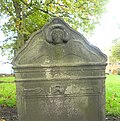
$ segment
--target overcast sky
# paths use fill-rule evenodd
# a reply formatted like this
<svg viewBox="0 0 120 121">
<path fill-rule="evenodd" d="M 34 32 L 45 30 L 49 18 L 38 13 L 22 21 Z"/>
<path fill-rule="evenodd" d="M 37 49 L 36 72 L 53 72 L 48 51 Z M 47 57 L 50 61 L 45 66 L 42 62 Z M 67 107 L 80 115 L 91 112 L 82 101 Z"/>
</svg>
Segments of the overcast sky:
<svg viewBox="0 0 120 121">
<path fill-rule="evenodd" d="M 106 7 L 107 11 L 104 13 L 102 17 L 99 25 L 97 25 L 97 26 L 92 37 L 90 38 L 90 42 L 97 46 L 101 49 L 107 48 L 111 46 L 112 42 L 112 40 L 119 38 L 120 38 L 120 0 L 110 0 L 109 4 Z"/>
<path fill-rule="evenodd" d="M 90 38 L 89 36 L 89 41 L 94 45 L 98 46 L 101 49 L 107 48 L 111 46 L 112 40 L 117 39 L 115 38 L 120 38 L 120 0 L 110 0 L 109 4 L 106 7 L 107 11 L 104 13 L 102 17 L 99 25 L 97 25 L 97 26 L 94 32 L 92 33 L 94 33 Z M 7 61 L 6 57 L 2 57 L 0 56 L 0 73 L 11 73 L 11 65 L 9 64 L 5 64 L 1 63 L 1 61 Z M 4 34 L 0 31 L 0 41 L 4 40 L 5 38 Z M 2 25 L 2 21 L 0 21 L 0 26 Z"/>
</svg>

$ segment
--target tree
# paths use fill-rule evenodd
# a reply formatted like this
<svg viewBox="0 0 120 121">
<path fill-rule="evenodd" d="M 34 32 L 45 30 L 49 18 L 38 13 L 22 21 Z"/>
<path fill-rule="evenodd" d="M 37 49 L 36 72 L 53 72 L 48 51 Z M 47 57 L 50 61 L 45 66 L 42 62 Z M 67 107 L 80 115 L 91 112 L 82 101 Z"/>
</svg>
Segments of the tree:
<svg viewBox="0 0 120 121">
<path fill-rule="evenodd" d="M 112 52 L 112 56 L 118 60 L 120 61 L 120 38 L 117 39 L 113 41 Z"/>
<path fill-rule="evenodd" d="M 89 32 L 93 30 L 95 28 L 95 24 L 99 21 L 101 14 L 104 12 L 106 3 L 109 1 L 107 0 L 0 0 L 0 13 L 1 11 L 0 17 L 4 16 L 8 18 L 8 22 L 5 23 L 2 28 L 3 32 L 5 33 L 8 38 L 4 41 L 2 47 L 1 47 L 3 52 L 5 53 L 5 50 L 9 50 L 12 54 L 14 50 L 19 50 L 25 43 L 31 34 L 32 33 L 37 30 L 41 28 L 51 17 L 60 16 L 58 17 L 63 17 L 66 21 L 66 22 L 70 23 L 72 27 L 76 29 L 79 28 L 85 32 Z"/>
</svg>

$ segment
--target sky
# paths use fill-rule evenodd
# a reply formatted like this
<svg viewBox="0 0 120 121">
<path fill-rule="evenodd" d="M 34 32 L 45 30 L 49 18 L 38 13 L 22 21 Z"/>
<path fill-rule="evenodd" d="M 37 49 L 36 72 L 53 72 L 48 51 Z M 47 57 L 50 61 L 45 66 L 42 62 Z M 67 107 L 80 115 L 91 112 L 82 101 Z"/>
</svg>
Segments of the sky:
<svg viewBox="0 0 120 121">
<path fill-rule="evenodd" d="M 106 48 L 107 48 L 111 47 L 112 43 L 112 40 L 119 38 L 120 38 L 120 13 L 119 15 L 120 9 L 120 0 L 110 0 L 110 1 L 106 7 L 106 11 L 102 16 L 100 22 L 96 27 L 96 28 L 93 33 L 92 36 L 88 37 L 89 38 L 88 41 L 94 45 L 98 47 L 102 50 Z M 4 56 L 5 57 L 0 56 L 0 69 L 0 73 L 11 73 L 12 69 L 10 68 L 13 67 L 9 64 L 5 64 L 1 62 L 2 61 L 6 62 L 7 60 L 8 59 Z M 5 37 L 1 30 L 0 33 L 0 41 L 2 41 L 6 38 Z M 0 20 L 0 27 L 3 23 L 2 20 L 1 22 Z"/>
<path fill-rule="evenodd" d="M 99 26 L 98 24 L 95 30 L 93 35 L 89 38 L 91 43 L 97 46 L 101 49 L 103 50 L 105 48 L 111 47 L 112 43 L 112 40 L 119 38 L 120 38 L 120 13 L 119 15 L 120 9 L 120 0 L 110 0 L 109 4 L 106 7 L 106 11 L 103 15 L 100 21 L 100 22 Z"/>
</svg>

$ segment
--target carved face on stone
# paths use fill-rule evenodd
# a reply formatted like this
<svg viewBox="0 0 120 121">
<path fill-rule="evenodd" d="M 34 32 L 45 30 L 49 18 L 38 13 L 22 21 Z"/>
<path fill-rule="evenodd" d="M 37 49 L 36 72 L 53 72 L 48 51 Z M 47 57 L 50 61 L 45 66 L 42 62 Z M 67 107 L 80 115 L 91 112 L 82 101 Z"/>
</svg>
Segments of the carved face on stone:
<svg viewBox="0 0 120 121">
<path fill-rule="evenodd" d="M 60 44 L 67 43 L 69 39 L 69 34 L 67 30 L 66 31 L 65 27 L 60 24 L 56 24 L 58 25 L 54 25 L 50 27 L 49 27 L 48 31 L 46 33 L 46 38 L 47 42 L 48 42 L 55 45 L 58 44 Z"/>
<path fill-rule="evenodd" d="M 56 29 L 52 31 L 52 35 L 50 36 L 52 36 L 53 44 L 59 44 L 63 43 L 64 34 L 63 30 L 59 29 Z"/>
</svg>

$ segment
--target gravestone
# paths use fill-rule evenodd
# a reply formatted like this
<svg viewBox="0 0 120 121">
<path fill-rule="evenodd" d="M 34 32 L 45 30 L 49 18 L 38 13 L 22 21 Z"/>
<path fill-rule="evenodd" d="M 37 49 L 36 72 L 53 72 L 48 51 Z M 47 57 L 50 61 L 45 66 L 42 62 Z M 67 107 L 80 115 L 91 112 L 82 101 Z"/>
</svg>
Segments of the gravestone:
<svg viewBox="0 0 120 121">
<path fill-rule="evenodd" d="M 19 51 L 14 59 L 13 63 L 15 72 L 17 93 L 17 101 L 18 115 L 19 121 L 105 121 L 105 76 L 106 56 L 96 47 L 90 44 L 83 35 L 79 33 L 73 29 L 66 23 L 62 19 L 58 18 L 55 18 L 47 24 L 40 30 L 32 34 L 30 38 L 23 48 Z"/>
</svg>

